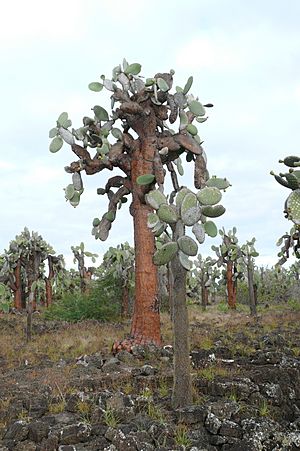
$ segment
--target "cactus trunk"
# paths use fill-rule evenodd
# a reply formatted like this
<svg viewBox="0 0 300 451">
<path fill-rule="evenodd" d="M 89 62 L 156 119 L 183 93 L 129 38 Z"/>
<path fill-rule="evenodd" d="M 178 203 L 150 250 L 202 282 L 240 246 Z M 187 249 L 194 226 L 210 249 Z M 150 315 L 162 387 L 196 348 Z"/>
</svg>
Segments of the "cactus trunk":
<svg viewBox="0 0 300 451">
<path fill-rule="evenodd" d="M 229 309 L 236 309 L 236 285 L 233 280 L 233 275 L 234 267 L 233 262 L 229 260 L 227 263 L 226 273 L 227 285 L 228 305 Z"/>
<path fill-rule="evenodd" d="M 251 258 L 252 257 L 248 255 L 247 260 L 247 274 L 248 280 L 249 296 L 250 312 L 252 316 L 256 316 L 257 312 L 256 311 L 256 299 L 254 286 L 253 275 L 253 263 Z"/>
<path fill-rule="evenodd" d="M 15 280 L 15 284 L 16 290 L 14 290 L 14 306 L 18 311 L 22 310 L 22 293 L 21 274 L 21 264 L 20 260 L 18 260 L 14 272 Z"/>
<path fill-rule="evenodd" d="M 51 256 L 48 256 L 48 261 L 49 271 L 48 276 L 45 280 L 46 296 L 46 306 L 49 307 L 52 303 L 52 280 L 54 276 L 53 263 Z"/>
<path fill-rule="evenodd" d="M 190 370 L 190 357 L 189 334 L 189 327 L 188 314 L 186 302 L 186 270 L 181 264 L 178 254 L 171 260 L 171 265 L 173 277 L 173 325 L 174 347 L 174 380 L 172 398 L 172 402 L 173 408 L 179 408 L 192 404 L 192 384 Z M 173 236 L 174 242 L 178 237 L 175 229 Z"/>
<path fill-rule="evenodd" d="M 153 210 L 143 202 L 145 188 L 136 183 L 137 177 L 144 174 L 152 172 L 152 163 L 156 147 L 155 146 L 155 138 L 143 141 L 142 150 L 136 150 L 132 157 L 131 168 L 132 191 L 133 199 L 131 210 L 133 216 L 134 228 L 135 258 L 135 296 L 134 309 L 131 330 L 131 334 L 133 342 L 145 344 L 146 343 L 153 343 L 159 346 L 161 345 L 160 321 L 158 297 L 158 278 L 157 267 L 153 262 L 153 255 L 155 251 L 155 246 L 154 235 L 147 225 L 148 215 Z"/>
</svg>

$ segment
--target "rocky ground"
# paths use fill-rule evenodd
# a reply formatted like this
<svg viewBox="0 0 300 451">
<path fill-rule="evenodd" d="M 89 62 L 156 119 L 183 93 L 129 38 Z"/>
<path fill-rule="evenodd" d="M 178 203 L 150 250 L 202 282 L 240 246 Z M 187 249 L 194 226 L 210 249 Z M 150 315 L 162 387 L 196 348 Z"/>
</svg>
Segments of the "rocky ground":
<svg viewBox="0 0 300 451">
<path fill-rule="evenodd" d="M 191 306 L 190 311 L 191 335 L 191 369 L 193 377 L 194 403 L 187 408 L 175 410 L 171 409 L 172 363 L 171 330 L 167 315 L 163 315 L 163 332 L 166 345 L 162 350 L 151 348 L 135 348 L 133 354 L 122 352 L 113 358 L 109 350 L 114 339 L 122 338 L 128 329 L 128 323 L 116 325 L 103 325 L 93 321 L 72 325 L 56 322 L 45 322 L 38 314 L 34 318 L 34 340 L 28 344 L 24 343 L 24 316 L 0 315 L 0 451 L 14 450 L 19 451 L 87 451 L 102 450 L 119 451 L 214 450 L 300 450 L 300 310 L 286 307 L 261 311 L 257 320 L 252 319 L 245 313 L 222 313 L 214 307 L 202 314 L 199 307 Z"/>
</svg>

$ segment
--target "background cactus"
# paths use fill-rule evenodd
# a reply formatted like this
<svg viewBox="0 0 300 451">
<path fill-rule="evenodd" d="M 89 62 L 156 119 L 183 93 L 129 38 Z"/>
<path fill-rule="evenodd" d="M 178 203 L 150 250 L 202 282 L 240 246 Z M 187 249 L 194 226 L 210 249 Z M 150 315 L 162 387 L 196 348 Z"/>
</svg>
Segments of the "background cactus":
<svg viewBox="0 0 300 451">
<path fill-rule="evenodd" d="M 99 268 L 100 270 L 101 277 L 107 277 L 107 275 L 111 275 L 117 285 L 119 284 L 122 292 L 121 311 L 121 315 L 126 318 L 129 314 L 129 303 L 130 292 L 134 284 L 134 249 L 126 242 L 116 247 L 110 247 L 103 257 L 103 261 Z M 97 270 L 96 275 L 100 272 Z"/>
<path fill-rule="evenodd" d="M 88 292 L 90 283 L 94 269 L 93 267 L 85 268 L 85 257 L 91 258 L 93 263 L 95 263 L 98 256 L 97 254 L 86 251 L 85 247 L 82 241 L 79 246 L 72 246 L 71 249 L 73 253 L 74 257 L 73 262 L 75 263 L 77 262 L 80 279 L 81 292 L 84 293 Z"/>
<path fill-rule="evenodd" d="M 296 168 L 300 166 L 300 157 L 296 156 L 288 156 L 278 162 L 285 164 L 289 168 L 288 172 L 277 175 L 272 170 L 271 173 L 277 182 L 292 191 L 286 199 L 283 212 L 285 217 L 295 223 L 294 226 L 277 241 L 277 245 L 279 246 L 283 245 L 278 255 L 280 258 L 277 265 L 283 265 L 289 257 L 291 248 L 296 258 L 300 258 L 300 170 Z"/>
</svg>

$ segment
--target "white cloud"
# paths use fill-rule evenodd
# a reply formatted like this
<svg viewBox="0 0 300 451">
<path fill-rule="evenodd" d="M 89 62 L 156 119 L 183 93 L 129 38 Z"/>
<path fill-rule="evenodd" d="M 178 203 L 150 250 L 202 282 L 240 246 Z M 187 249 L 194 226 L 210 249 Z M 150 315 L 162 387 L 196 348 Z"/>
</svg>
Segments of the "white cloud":
<svg viewBox="0 0 300 451">
<path fill-rule="evenodd" d="M 62 2 L 59 0 L 52 0 L 51 2 L 34 0 L 26 0 L 25 2 L 17 1 L 3 2 L 1 5 L 1 16 L 2 18 L 0 30 L 0 37 L 1 47 L 10 47 L 16 44 L 20 44 L 20 40 L 34 40 L 45 39 L 58 41 L 67 38 L 75 38 L 80 36 L 84 27 L 84 23 L 82 20 L 86 8 L 83 0 L 66 0 Z"/>
<path fill-rule="evenodd" d="M 5 161 L 1 161 L 0 159 L 0 169 L 3 170 L 12 170 L 16 168 L 16 166 L 10 162 Z"/>
<path fill-rule="evenodd" d="M 179 49 L 176 59 L 176 65 L 186 67 L 190 69 L 223 69 L 229 67 L 231 68 L 238 67 L 240 63 L 240 56 L 229 42 L 220 35 L 211 36 L 209 37 L 204 35 L 202 36 L 196 37 Z"/>
</svg>

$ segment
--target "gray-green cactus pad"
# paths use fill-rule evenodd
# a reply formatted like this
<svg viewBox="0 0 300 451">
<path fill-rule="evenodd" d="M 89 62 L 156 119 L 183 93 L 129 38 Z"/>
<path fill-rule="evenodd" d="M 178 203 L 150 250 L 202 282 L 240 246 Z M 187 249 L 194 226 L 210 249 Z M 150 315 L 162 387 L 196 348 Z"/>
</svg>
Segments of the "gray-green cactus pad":
<svg viewBox="0 0 300 451">
<path fill-rule="evenodd" d="M 170 205 L 165 204 L 167 205 L 162 204 L 157 211 L 157 214 L 160 220 L 165 222 L 169 224 L 174 224 L 177 222 L 178 218 L 178 216 L 174 207 Z"/>
<path fill-rule="evenodd" d="M 230 182 L 225 178 L 219 178 L 215 176 L 212 176 L 206 183 L 207 186 L 210 187 L 215 187 L 219 189 L 219 190 L 223 190 L 227 189 L 230 185 Z"/>
<path fill-rule="evenodd" d="M 154 213 L 149 213 L 147 219 L 147 225 L 149 228 L 153 228 L 159 223 L 160 223 L 159 217 Z"/>
<path fill-rule="evenodd" d="M 79 191 L 83 189 L 83 185 L 81 176 L 80 172 L 74 172 L 72 176 L 72 180 L 75 190 L 77 190 Z"/>
<path fill-rule="evenodd" d="M 163 204 L 167 204 L 167 200 L 163 193 L 162 193 L 158 190 L 153 190 L 146 194 L 145 197 L 146 203 L 154 209 L 157 210 Z"/>
<path fill-rule="evenodd" d="M 173 258 L 176 254 L 178 249 L 178 246 L 176 242 L 169 242 L 165 244 L 162 247 L 156 251 L 153 257 L 153 263 L 156 265 L 163 265 L 169 263 Z"/>
<path fill-rule="evenodd" d="M 185 235 L 183 236 L 181 236 L 177 241 L 179 248 L 183 253 L 189 256 L 196 256 L 198 252 L 198 247 L 197 243 L 190 237 Z"/>
<path fill-rule="evenodd" d="M 192 230 L 198 242 L 201 244 L 205 241 L 205 230 L 203 225 L 199 223 L 197 223 L 193 226 Z"/>
<path fill-rule="evenodd" d="M 204 227 L 206 234 L 210 236 L 211 237 L 216 237 L 218 233 L 218 230 L 214 222 L 212 221 L 208 221 L 204 223 Z"/>
<path fill-rule="evenodd" d="M 180 250 L 179 250 L 178 254 L 181 265 L 187 270 L 191 270 L 193 265 L 192 261 L 190 261 L 187 255 Z"/>
<path fill-rule="evenodd" d="M 109 234 L 110 228 L 111 230 L 111 225 L 112 223 L 107 218 L 103 217 L 98 227 L 98 231 L 96 234 L 96 238 L 98 238 L 102 241 L 105 241 L 107 238 Z"/>
<path fill-rule="evenodd" d="M 192 192 L 192 191 L 185 187 L 184 187 L 177 193 L 176 198 L 176 206 L 180 207 L 184 198 L 186 195 L 187 194 Z"/>
<path fill-rule="evenodd" d="M 93 223 L 93 227 L 97 227 L 100 223 L 100 219 L 98 218 L 94 218 Z"/>
<path fill-rule="evenodd" d="M 293 191 L 292 192 L 287 199 L 286 204 L 286 208 L 288 215 L 289 219 L 291 219 L 295 224 L 300 225 L 300 189 L 297 189 Z"/>
<path fill-rule="evenodd" d="M 114 221 L 116 216 L 116 212 L 114 210 L 110 210 L 106 213 L 105 213 L 103 217 L 107 219 L 108 221 L 112 222 Z"/>
<path fill-rule="evenodd" d="M 197 192 L 197 198 L 201 205 L 209 205 L 211 206 L 216 204 L 221 201 L 222 195 L 222 194 L 218 188 L 214 187 L 204 187 L 204 188 Z"/>
<path fill-rule="evenodd" d="M 75 191 L 74 194 L 70 200 L 70 204 L 74 207 L 77 207 L 79 205 L 80 201 L 80 196 L 79 192 Z"/>
<path fill-rule="evenodd" d="M 152 174 L 145 174 L 138 177 L 137 177 L 136 181 L 138 185 L 146 185 L 150 184 L 155 180 L 155 176 Z"/>
<path fill-rule="evenodd" d="M 212 206 L 208 205 L 203 207 L 202 208 L 202 214 L 208 217 L 212 217 L 213 218 L 221 216 L 227 210 L 222 205 L 218 205 Z"/>
<path fill-rule="evenodd" d="M 167 224 L 163 223 L 159 223 L 152 231 L 154 232 L 154 236 L 157 237 L 159 237 L 165 230 L 167 226 Z"/>
<path fill-rule="evenodd" d="M 198 222 L 201 216 L 201 209 L 197 199 L 196 195 L 192 193 L 187 193 L 189 194 L 186 194 L 182 202 L 181 207 L 181 218 L 184 224 L 188 226 L 191 226 Z"/>
</svg>

